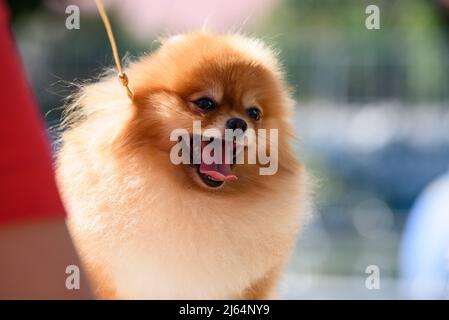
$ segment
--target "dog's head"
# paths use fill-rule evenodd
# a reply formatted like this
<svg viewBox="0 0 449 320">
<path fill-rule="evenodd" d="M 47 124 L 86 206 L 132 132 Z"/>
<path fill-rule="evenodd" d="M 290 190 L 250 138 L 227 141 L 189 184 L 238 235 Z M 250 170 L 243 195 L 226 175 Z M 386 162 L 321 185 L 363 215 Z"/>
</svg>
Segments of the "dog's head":
<svg viewBox="0 0 449 320">
<path fill-rule="evenodd" d="M 274 161 L 276 166 L 275 170 L 293 170 L 297 164 L 290 149 L 289 142 L 292 135 L 289 121 L 290 113 L 290 99 L 282 78 L 282 74 L 275 56 L 271 50 L 258 41 L 238 35 L 215 35 L 203 32 L 199 32 L 173 37 L 165 40 L 157 51 L 131 64 L 127 71 L 135 97 L 132 119 L 126 129 L 130 148 L 139 140 L 139 145 L 148 145 L 163 153 L 166 161 L 170 161 L 174 146 L 183 142 L 191 153 L 186 158 L 191 162 L 173 168 L 174 164 L 166 168 L 181 171 L 186 182 L 208 189 L 217 189 L 222 186 L 233 189 L 256 184 L 268 178 L 260 169 L 272 166 Z M 180 129 L 188 133 L 188 139 L 173 139 L 173 133 Z M 230 142 L 225 133 L 230 131 L 235 133 Z M 243 164 L 235 164 L 238 156 L 243 156 Z M 205 153 L 215 158 L 205 162 Z M 195 160 L 194 153 L 200 150 L 200 157 Z M 221 155 L 216 152 L 218 147 L 223 147 Z M 265 128 L 265 135 L 258 134 Z M 202 129 L 200 133 L 196 130 L 198 126 Z M 225 153 L 230 153 L 229 157 L 225 159 Z"/>
</svg>

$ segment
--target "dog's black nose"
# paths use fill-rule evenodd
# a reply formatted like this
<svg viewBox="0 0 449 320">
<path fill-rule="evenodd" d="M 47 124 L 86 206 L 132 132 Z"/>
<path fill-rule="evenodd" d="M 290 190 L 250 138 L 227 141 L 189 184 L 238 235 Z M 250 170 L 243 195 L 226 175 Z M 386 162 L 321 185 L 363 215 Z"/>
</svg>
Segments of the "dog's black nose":
<svg viewBox="0 0 449 320">
<path fill-rule="evenodd" d="M 229 129 L 235 130 L 237 129 L 241 129 L 243 132 L 246 131 L 247 127 L 247 125 L 246 121 L 240 118 L 230 118 L 232 119 L 228 119 L 226 123 L 226 128 Z"/>
</svg>

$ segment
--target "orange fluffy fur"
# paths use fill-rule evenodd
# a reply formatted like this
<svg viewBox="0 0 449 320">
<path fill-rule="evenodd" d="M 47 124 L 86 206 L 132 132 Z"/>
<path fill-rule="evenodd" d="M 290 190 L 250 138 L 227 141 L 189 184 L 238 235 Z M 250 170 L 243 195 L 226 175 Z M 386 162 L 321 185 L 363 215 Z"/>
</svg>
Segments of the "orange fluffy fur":
<svg viewBox="0 0 449 320">
<path fill-rule="evenodd" d="M 98 297 L 102 298 L 147 299 L 253 299 L 274 298 L 278 281 L 293 246 L 306 200 L 304 172 L 292 149 L 291 104 L 275 54 L 259 41 L 239 35 L 214 35 L 203 31 L 172 37 L 165 41 L 157 51 L 130 64 L 125 70 L 136 97 L 132 103 L 114 76 L 105 76 L 95 83 L 83 86 L 76 95 L 68 110 L 60 149 L 57 156 L 57 178 L 69 215 L 69 227 Z M 168 137 L 174 128 L 192 129 L 192 120 L 201 120 L 203 128 L 223 128 L 224 121 L 233 115 L 244 118 L 252 129 L 279 129 L 278 154 L 279 168 L 277 174 L 269 176 L 259 175 L 259 165 L 242 164 L 232 167 L 239 180 L 213 190 L 204 186 L 188 165 L 172 165 L 168 155 L 173 144 Z M 212 95 L 218 104 L 217 110 L 204 115 L 193 108 L 191 100 L 204 94 Z M 256 123 L 248 118 L 244 110 L 253 104 L 262 109 L 262 118 Z"/>
</svg>

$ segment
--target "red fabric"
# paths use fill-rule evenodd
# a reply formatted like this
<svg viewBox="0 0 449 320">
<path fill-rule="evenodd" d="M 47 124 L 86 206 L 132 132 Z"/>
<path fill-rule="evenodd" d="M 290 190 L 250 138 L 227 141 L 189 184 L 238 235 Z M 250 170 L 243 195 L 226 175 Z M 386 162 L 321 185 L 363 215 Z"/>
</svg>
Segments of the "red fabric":
<svg viewBox="0 0 449 320">
<path fill-rule="evenodd" d="M 60 216 L 64 216 L 64 210 L 56 186 L 48 142 L 36 104 L 26 81 L 9 28 L 8 12 L 4 1 L 0 0 L 0 130 L 0 225 L 12 221 L 23 219 Z"/>
</svg>

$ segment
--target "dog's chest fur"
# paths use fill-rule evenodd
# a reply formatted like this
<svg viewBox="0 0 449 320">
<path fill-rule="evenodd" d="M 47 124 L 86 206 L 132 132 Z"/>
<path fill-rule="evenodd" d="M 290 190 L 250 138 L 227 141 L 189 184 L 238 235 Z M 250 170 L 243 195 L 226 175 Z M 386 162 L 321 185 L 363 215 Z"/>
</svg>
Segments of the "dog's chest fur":
<svg viewBox="0 0 449 320">
<path fill-rule="evenodd" d="M 187 192 L 180 189 L 157 170 L 150 169 L 144 176 L 130 166 L 127 173 L 118 175 L 116 166 L 96 161 L 87 163 L 71 161 L 71 166 L 59 168 L 59 180 L 63 183 L 64 197 L 70 213 L 69 225 L 82 257 L 89 269 L 101 267 L 108 280 L 107 286 L 115 289 L 117 298 L 169 299 L 238 298 L 242 292 L 272 268 L 282 263 L 288 254 L 297 228 L 297 199 L 285 192 L 271 195 L 270 199 L 245 199 L 243 194 L 234 203 L 228 198 L 214 197 L 206 192 Z M 96 167 L 93 163 L 103 163 Z"/>
</svg>

